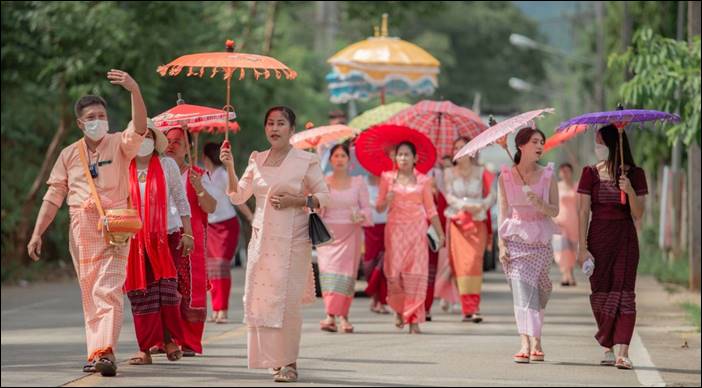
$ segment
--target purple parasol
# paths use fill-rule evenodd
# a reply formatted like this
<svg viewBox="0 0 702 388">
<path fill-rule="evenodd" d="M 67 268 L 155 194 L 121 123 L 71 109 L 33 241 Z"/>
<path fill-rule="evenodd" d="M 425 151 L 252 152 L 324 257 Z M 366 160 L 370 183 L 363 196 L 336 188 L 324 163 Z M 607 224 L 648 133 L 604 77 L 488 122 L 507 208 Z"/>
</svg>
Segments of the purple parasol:
<svg viewBox="0 0 702 388">
<path fill-rule="evenodd" d="M 590 128 L 595 128 L 605 125 L 612 124 L 616 126 L 619 132 L 619 159 L 621 166 L 621 171 L 624 171 L 623 140 L 623 136 L 624 128 L 631 123 L 656 122 L 679 122 L 681 118 L 677 115 L 659 111 L 651 110 L 631 109 L 625 110 L 620 104 L 615 111 L 589 113 L 573 118 L 561 123 L 555 131 L 562 132 L 576 125 L 586 125 Z M 626 204 L 626 194 L 622 191 L 620 194 L 620 201 L 622 205 Z"/>
<path fill-rule="evenodd" d="M 620 109 L 613 111 L 589 113 L 568 120 L 561 123 L 555 131 L 560 132 L 574 125 L 586 124 L 592 127 L 610 124 L 618 124 L 617 126 L 624 124 L 656 121 L 679 122 L 681 118 L 677 115 L 653 110 L 629 109 Z"/>
</svg>

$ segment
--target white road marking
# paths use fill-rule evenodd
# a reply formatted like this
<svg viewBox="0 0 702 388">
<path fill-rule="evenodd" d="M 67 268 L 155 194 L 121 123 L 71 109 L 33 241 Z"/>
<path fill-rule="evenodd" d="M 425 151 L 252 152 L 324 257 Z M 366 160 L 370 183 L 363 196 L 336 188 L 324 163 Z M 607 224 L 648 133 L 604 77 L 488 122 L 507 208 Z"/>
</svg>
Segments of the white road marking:
<svg viewBox="0 0 702 388">
<path fill-rule="evenodd" d="M 666 384 L 661 375 L 656 368 L 638 333 L 634 331 L 630 345 L 630 357 L 634 365 L 634 370 L 639 381 L 643 386 L 656 387 L 664 387 Z"/>
</svg>

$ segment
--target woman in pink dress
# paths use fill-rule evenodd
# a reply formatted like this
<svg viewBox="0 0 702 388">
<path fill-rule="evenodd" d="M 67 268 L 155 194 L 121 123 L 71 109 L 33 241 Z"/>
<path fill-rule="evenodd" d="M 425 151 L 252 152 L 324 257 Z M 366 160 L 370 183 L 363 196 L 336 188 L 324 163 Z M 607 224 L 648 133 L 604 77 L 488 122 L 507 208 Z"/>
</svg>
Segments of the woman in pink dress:
<svg viewBox="0 0 702 388">
<path fill-rule="evenodd" d="M 330 162 L 334 172 L 325 179 L 330 189 L 331 199 L 329 204 L 323 211 L 323 220 L 335 238 L 332 243 L 317 248 L 321 287 L 327 315 L 326 319 L 320 322 L 320 328 L 325 331 L 337 332 L 336 317 L 340 318 L 340 331 L 347 333 L 353 332 L 353 327 L 348 320 L 349 310 L 353 299 L 355 282 L 361 257 L 361 249 L 362 225 L 370 226 L 371 217 L 367 187 L 362 176 L 350 177 L 348 171 L 350 154 L 347 145 L 337 144 L 330 150 Z"/>
<path fill-rule="evenodd" d="M 420 334 L 419 324 L 425 321 L 425 300 L 427 288 L 429 263 L 426 219 L 430 220 L 439 237 L 439 246 L 443 246 L 444 236 L 433 198 L 431 178 L 418 172 L 414 169 L 417 159 L 416 146 L 410 142 L 402 142 L 395 149 L 395 160 L 398 170 L 383 173 L 376 207 L 380 213 L 389 207 L 385 236 L 386 253 L 384 267 L 388 283 L 388 303 L 396 313 L 396 327 L 403 328 L 405 324 L 409 324 L 411 334 Z"/>
<path fill-rule="evenodd" d="M 576 187 L 573 178 L 573 167 L 568 163 L 564 163 L 559 166 L 559 175 L 560 181 L 558 182 L 559 200 L 559 207 L 560 211 L 558 215 L 554 220 L 560 229 L 560 235 L 555 235 L 553 238 L 554 258 L 559 267 L 562 277 L 561 286 L 576 286 L 573 270 L 575 264 L 578 239 L 578 221 L 577 196 Z"/>
<path fill-rule="evenodd" d="M 549 271 L 554 256 L 551 244 L 552 237 L 558 230 L 552 218 L 558 215 L 559 209 L 557 183 L 552 179 L 553 171 L 553 163 L 544 168 L 536 164 L 542 155 L 545 136 L 540 130 L 532 128 L 524 128 L 518 132 L 515 141 L 517 150 L 512 167 L 503 166 L 499 180 L 500 216 L 499 241 L 500 260 L 513 294 L 513 302 L 518 331 L 521 337 L 521 350 L 512 357 L 516 363 L 528 363 L 532 361 L 544 361 L 544 355 L 541 343 L 541 335 L 545 308 L 552 289 Z"/>
<path fill-rule="evenodd" d="M 266 114 L 264 122 L 266 138 L 272 146 L 269 150 L 251 153 L 247 167 L 240 179 L 236 177 L 229 143 L 225 142 L 220 153 L 220 157 L 227 169 L 229 182 L 227 192 L 233 204 L 242 204 L 254 194 L 256 201 L 256 207 L 252 224 L 252 235 L 248 251 L 244 295 L 244 319 L 248 333 L 248 368 L 271 368 L 276 382 L 297 382 L 298 375 L 296 361 L 298 357 L 302 325 L 302 304 L 314 302 L 314 281 L 311 259 L 311 244 L 308 231 L 309 215 L 305 207 L 309 195 L 314 208 L 329 206 L 329 193 L 316 155 L 292 148 L 290 138 L 294 132 L 295 113 L 287 107 L 278 106 L 270 109 Z"/>
</svg>

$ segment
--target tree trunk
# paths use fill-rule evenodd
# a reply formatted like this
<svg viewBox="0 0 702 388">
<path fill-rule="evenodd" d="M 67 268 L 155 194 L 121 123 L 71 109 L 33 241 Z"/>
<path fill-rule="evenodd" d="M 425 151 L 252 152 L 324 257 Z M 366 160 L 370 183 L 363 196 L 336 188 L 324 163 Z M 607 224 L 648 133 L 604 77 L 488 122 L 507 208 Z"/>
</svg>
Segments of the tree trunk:
<svg viewBox="0 0 702 388">
<path fill-rule="evenodd" d="M 35 200 L 44 183 L 48 178 L 50 170 L 54 163 L 60 150 L 60 146 L 66 136 L 70 125 L 71 117 L 68 111 L 68 97 L 66 94 L 65 85 L 62 81 L 59 106 L 59 123 L 56 131 L 46 152 L 46 156 L 43 161 L 39 172 L 24 199 L 21 206 L 21 219 L 15 232 L 15 253 L 18 258 L 27 259 L 26 245 L 31 237 L 33 224 L 31 223 L 35 218 L 36 207 Z"/>
<path fill-rule="evenodd" d="M 251 1 L 249 12 L 249 17 L 247 21 L 246 25 L 242 33 L 242 37 L 239 42 L 238 51 L 244 52 L 244 49 L 250 38 L 252 27 L 254 25 L 257 11 L 257 1 Z"/>
<path fill-rule="evenodd" d="M 278 7 L 278 1 L 270 1 L 265 26 L 265 33 L 264 42 L 262 50 L 263 55 L 269 55 L 272 48 L 272 43 L 275 31 L 275 25 Z"/>
<path fill-rule="evenodd" d="M 596 59 L 595 100 L 597 105 L 597 109 L 603 111 L 607 110 L 606 102 L 605 83 L 606 57 L 605 26 L 605 17 L 604 2 L 600 1 L 594 1 L 596 25 Z"/>
<path fill-rule="evenodd" d="M 688 216 L 689 224 L 688 250 L 690 265 L 690 289 L 700 291 L 700 268 L 701 252 L 700 241 L 702 241 L 701 227 L 702 223 L 700 211 L 700 205 L 702 200 L 700 191 L 701 179 L 701 158 L 700 147 L 695 138 L 688 148 L 688 178 L 687 185 L 689 189 L 688 194 Z M 693 37 L 700 35 L 700 1 L 688 1 L 688 39 L 691 44 Z"/>
<path fill-rule="evenodd" d="M 674 143 L 671 156 L 672 162 L 672 180 L 673 192 L 672 221 L 671 227 L 672 229 L 672 259 L 678 259 L 681 255 L 683 246 L 681 237 L 682 225 L 682 214 L 681 210 L 682 206 L 682 189 L 681 185 L 682 179 L 681 165 L 682 155 L 682 141 L 679 137 Z M 676 40 L 684 40 L 685 10 L 687 5 L 685 1 L 678 1 L 677 8 L 677 25 Z M 679 99 L 679 91 L 676 91 L 676 99 Z"/>
</svg>

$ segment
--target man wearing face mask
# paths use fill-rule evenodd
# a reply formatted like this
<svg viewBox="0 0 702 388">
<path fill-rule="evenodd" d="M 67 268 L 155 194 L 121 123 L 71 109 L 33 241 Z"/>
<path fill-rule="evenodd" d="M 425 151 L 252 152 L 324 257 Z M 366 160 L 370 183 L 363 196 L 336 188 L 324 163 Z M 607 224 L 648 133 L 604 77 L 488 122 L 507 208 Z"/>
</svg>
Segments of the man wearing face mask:
<svg viewBox="0 0 702 388">
<path fill-rule="evenodd" d="M 84 137 L 63 149 L 54 166 L 47 182 L 49 187 L 43 201 L 28 248 L 29 256 L 36 261 L 41 255 L 42 237 L 65 199 L 69 207 L 70 216 L 69 247 L 81 290 L 86 332 L 88 361 L 82 370 L 89 373 L 99 371 L 104 376 L 114 376 L 116 372 L 115 351 L 122 324 L 123 304 L 122 288 L 125 281 L 129 245 L 112 245 L 105 238 L 97 205 L 90 186 L 87 169 L 94 183 L 97 196 L 103 209 L 120 209 L 128 207 L 129 187 L 129 163 L 137 153 L 146 133 L 146 108 L 137 82 L 126 72 L 112 68 L 107 74 L 108 80 L 113 84 L 121 86 L 131 93 L 132 119 L 134 125 L 120 133 L 107 133 L 109 128 L 106 103 L 101 97 L 90 95 L 81 98 L 74 104 L 78 127 L 83 131 Z M 83 156 L 87 161 L 87 167 L 83 162 Z"/>
</svg>

